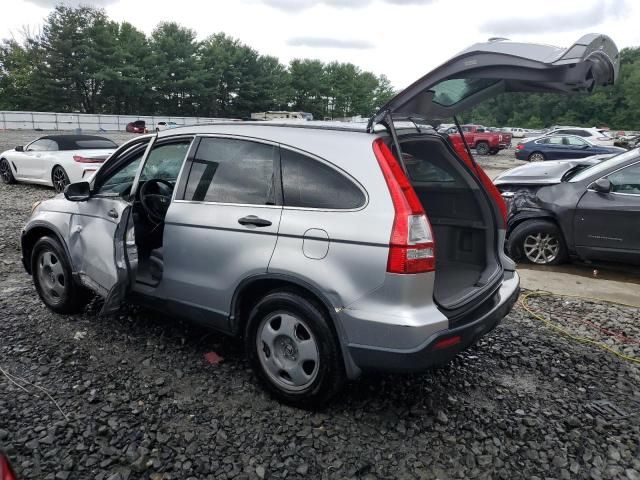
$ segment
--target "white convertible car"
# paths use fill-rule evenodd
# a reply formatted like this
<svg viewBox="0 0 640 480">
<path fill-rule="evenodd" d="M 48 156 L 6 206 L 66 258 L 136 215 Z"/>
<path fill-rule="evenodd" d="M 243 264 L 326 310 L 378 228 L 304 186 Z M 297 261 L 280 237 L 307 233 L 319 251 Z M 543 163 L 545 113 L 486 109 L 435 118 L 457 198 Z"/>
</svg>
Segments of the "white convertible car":
<svg viewBox="0 0 640 480">
<path fill-rule="evenodd" d="M 103 137 L 87 135 L 50 135 L 41 137 L 25 146 L 18 146 L 12 150 L 8 150 L 0 154 L 0 180 L 4 183 L 25 182 L 53 186 L 56 192 L 62 192 L 68 184 L 89 178 L 117 147 L 113 141 Z"/>
</svg>

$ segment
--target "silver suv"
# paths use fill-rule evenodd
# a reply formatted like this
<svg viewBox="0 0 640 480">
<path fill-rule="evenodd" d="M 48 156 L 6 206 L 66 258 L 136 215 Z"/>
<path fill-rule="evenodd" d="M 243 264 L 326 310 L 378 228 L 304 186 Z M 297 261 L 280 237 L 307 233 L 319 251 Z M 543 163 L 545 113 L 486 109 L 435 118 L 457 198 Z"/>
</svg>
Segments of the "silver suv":
<svg viewBox="0 0 640 480">
<path fill-rule="evenodd" d="M 421 125 L 433 119 L 451 117 L 493 94 L 505 91 L 591 91 L 596 84 L 612 84 L 617 74 L 617 49 L 606 36 L 586 36 L 569 49 L 499 41 L 474 45 L 397 95 L 365 125 L 352 124 L 241 122 L 178 128 L 138 137 L 122 146 L 103 164 L 91 182 L 70 184 L 63 195 L 36 205 L 22 235 L 23 261 L 43 302 L 56 313 L 73 313 L 84 307 L 89 289 L 105 298 L 103 312 L 112 312 L 129 300 L 178 315 L 244 339 L 248 357 L 266 388 L 281 400 L 298 405 L 320 405 L 336 395 L 347 379 L 355 379 L 364 371 L 419 371 L 448 360 L 496 326 L 512 307 L 519 294 L 519 279 L 513 262 L 504 255 L 505 209 L 499 193 L 462 144 Z"/>
</svg>

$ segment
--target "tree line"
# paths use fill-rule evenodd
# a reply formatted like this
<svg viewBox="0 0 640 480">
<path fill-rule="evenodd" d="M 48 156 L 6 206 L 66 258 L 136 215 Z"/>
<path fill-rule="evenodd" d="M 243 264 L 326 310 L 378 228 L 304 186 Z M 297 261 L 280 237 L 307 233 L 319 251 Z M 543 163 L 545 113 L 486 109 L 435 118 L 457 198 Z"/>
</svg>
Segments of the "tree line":
<svg viewBox="0 0 640 480">
<path fill-rule="evenodd" d="M 554 125 L 607 126 L 615 129 L 632 130 L 640 130 L 640 47 L 622 49 L 619 77 L 617 82 L 613 87 L 598 88 L 593 95 L 573 95 L 516 93 L 504 94 L 483 103 L 464 116 L 465 120 L 488 126 L 534 128 L 540 128 Z"/>
<path fill-rule="evenodd" d="M 58 6 L 49 14 L 39 34 L 24 34 L 22 40 L 11 39 L 0 42 L 0 110 L 21 110 L 144 115 L 171 115 L 245 118 L 252 112 L 271 110 L 290 110 L 310 112 L 318 119 L 360 115 L 369 116 L 393 95 L 393 89 L 387 77 L 362 70 L 353 64 L 295 58 L 286 66 L 273 56 L 260 55 L 256 50 L 223 33 L 214 34 L 201 41 L 197 40 L 195 32 L 174 22 L 160 23 L 149 37 L 128 22 L 117 23 L 109 19 L 103 10 L 89 7 L 74 8 Z"/>
</svg>

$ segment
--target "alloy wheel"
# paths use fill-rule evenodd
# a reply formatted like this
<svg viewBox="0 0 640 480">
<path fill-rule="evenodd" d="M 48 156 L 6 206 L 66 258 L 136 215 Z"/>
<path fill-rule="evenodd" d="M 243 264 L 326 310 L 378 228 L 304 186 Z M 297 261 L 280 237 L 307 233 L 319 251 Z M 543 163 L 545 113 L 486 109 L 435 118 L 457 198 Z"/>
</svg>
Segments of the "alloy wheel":
<svg viewBox="0 0 640 480">
<path fill-rule="evenodd" d="M 540 153 L 535 153 L 531 155 L 529 159 L 532 162 L 537 162 L 544 161 L 544 156 Z"/>
<path fill-rule="evenodd" d="M 63 192 L 65 188 L 69 183 L 67 176 L 63 169 L 57 166 L 52 173 L 52 179 L 54 188 L 57 193 Z"/>
<path fill-rule="evenodd" d="M 311 329 L 305 321 L 290 313 L 280 312 L 275 312 L 262 320 L 258 328 L 256 339 L 256 344 L 259 360 L 264 370 L 270 378 L 280 389 L 290 392 L 296 392 L 304 389 L 311 385 L 318 375 L 319 367 L 319 351 L 317 342 Z"/>
<path fill-rule="evenodd" d="M 37 262 L 37 274 L 42 294 L 47 297 L 50 303 L 58 303 L 63 300 L 68 284 L 64 269 L 61 262 L 56 253 L 50 250 L 45 250 L 40 253 Z"/>
<path fill-rule="evenodd" d="M 528 260 L 537 264 L 548 264 L 554 261 L 557 257 L 560 251 L 560 240 L 556 237 L 548 233 L 529 234 L 525 239 L 523 245 L 524 252 Z"/>
<path fill-rule="evenodd" d="M 12 179 L 12 171 L 11 173 L 10 167 L 7 161 L 3 159 L 0 163 L 0 177 L 4 183 L 10 183 Z"/>
</svg>

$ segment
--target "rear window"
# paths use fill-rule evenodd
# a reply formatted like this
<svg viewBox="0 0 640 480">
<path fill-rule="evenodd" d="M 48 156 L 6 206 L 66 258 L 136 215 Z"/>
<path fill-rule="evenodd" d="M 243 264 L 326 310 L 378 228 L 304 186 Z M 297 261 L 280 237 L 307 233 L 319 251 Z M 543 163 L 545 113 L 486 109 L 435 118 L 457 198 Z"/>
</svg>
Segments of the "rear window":
<svg viewBox="0 0 640 480">
<path fill-rule="evenodd" d="M 433 101 L 444 106 L 451 106 L 470 96 L 499 82 L 499 79 L 469 78 L 471 79 L 450 79 L 436 85 L 431 89 L 434 93 Z"/>
<path fill-rule="evenodd" d="M 284 206 L 294 207 L 326 209 L 354 209 L 363 206 L 366 200 L 364 193 L 350 180 L 341 173 L 317 160 L 290 150 L 282 149 L 281 153 Z"/>
<path fill-rule="evenodd" d="M 117 144 L 110 140 L 106 139 L 86 139 L 84 140 L 79 140 L 75 141 L 76 149 L 113 149 L 117 148 Z"/>
</svg>

